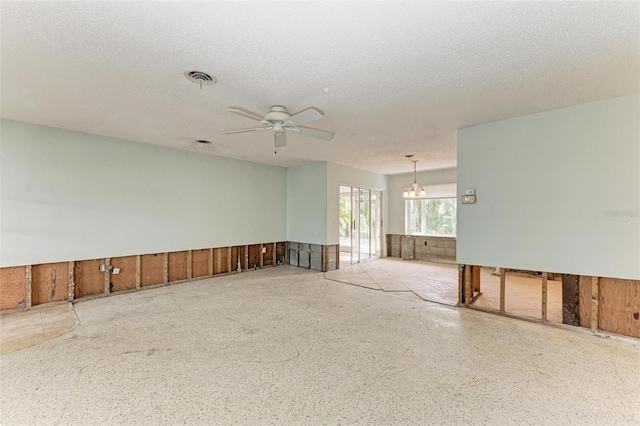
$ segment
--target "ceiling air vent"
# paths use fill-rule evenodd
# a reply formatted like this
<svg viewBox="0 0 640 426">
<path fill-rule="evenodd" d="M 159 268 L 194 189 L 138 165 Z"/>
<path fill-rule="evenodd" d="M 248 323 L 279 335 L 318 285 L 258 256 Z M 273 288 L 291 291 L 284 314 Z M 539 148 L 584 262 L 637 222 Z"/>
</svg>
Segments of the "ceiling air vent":
<svg viewBox="0 0 640 426">
<path fill-rule="evenodd" d="M 215 77 L 202 71 L 191 70 L 184 73 L 184 74 L 187 79 L 196 84 L 200 85 L 200 87 L 205 86 L 210 86 L 216 84 L 217 80 Z"/>
</svg>

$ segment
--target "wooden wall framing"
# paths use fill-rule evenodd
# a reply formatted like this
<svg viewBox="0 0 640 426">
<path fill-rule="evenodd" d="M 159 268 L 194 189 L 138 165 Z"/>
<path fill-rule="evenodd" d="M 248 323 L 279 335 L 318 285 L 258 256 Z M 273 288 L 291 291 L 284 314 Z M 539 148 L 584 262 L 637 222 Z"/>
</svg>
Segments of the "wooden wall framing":
<svg viewBox="0 0 640 426">
<path fill-rule="evenodd" d="M 270 242 L 261 244 L 210 248 L 184 251 L 137 255 L 33 265 L 17 266 L 0 268 L 0 311 L 25 310 L 34 306 L 89 297 L 99 297 L 123 291 L 132 291 L 151 286 L 183 281 L 193 278 L 201 278 L 237 272 L 237 258 L 242 263 L 242 270 L 255 269 L 283 264 L 286 242 Z"/>
</svg>

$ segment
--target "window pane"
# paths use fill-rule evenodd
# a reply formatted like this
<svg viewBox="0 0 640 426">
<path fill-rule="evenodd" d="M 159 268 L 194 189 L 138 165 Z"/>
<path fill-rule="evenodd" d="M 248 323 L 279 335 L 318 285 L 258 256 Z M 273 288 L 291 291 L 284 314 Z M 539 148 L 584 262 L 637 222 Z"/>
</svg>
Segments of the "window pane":
<svg viewBox="0 0 640 426">
<path fill-rule="evenodd" d="M 405 218 L 405 233 L 413 235 L 456 236 L 456 220 L 457 198 L 444 198 L 442 199 L 429 199 L 407 200 L 405 202 L 406 215 Z"/>
</svg>

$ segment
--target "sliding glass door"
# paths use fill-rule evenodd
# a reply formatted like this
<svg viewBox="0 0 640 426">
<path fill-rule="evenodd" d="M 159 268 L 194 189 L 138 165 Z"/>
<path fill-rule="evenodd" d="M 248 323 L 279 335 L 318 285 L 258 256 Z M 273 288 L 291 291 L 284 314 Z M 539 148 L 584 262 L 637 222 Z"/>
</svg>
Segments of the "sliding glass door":
<svg viewBox="0 0 640 426">
<path fill-rule="evenodd" d="M 340 251 L 342 262 L 356 263 L 381 256 L 381 191 L 347 186 L 340 186 Z"/>
</svg>

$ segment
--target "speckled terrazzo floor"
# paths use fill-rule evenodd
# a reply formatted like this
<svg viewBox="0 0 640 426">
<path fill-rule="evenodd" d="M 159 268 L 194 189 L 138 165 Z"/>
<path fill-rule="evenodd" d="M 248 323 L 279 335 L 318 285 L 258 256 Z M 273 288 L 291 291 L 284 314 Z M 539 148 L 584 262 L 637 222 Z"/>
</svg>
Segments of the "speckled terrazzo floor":
<svg viewBox="0 0 640 426">
<path fill-rule="evenodd" d="M 640 348 L 637 341 L 619 341 L 518 320 L 425 302 L 411 292 L 381 292 L 330 281 L 311 271 L 285 266 L 85 301 L 74 305 L 80 323 L 70 332 L 30 347 L 0 355 L 1 424 L 378 424 L 552 424 L 619 425 L 640 423 Z"/>
</svg>

